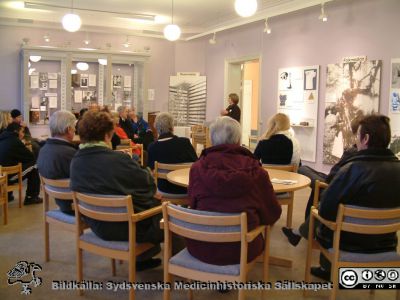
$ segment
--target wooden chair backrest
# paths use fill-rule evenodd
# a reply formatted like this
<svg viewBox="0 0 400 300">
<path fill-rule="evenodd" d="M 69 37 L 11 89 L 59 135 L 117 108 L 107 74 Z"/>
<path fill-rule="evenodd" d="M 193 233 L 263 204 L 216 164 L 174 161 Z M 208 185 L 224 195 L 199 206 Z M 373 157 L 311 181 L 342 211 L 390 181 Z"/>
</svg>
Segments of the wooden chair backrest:
<svg viewBox="0 0 400 300">
<path fill-rule="evenodd" d="M 191 167 L 193 163 L 188 163 L 172 164 L 168 164 L 162 163 L 155 161 L 154 168 L 154 177 L 156 180 L 156 185 L 158 179 L 163 179 L 167 180 L 167 174 L 171 171 L 187 168 Z"/>
<path fill-rule="evenodd" d="M 294 164 L 285 165 L 273 164 L 263 164 L 262 166 L 263 168 L 279 170 L 287 171 L 292 172 L 297 172 L 298 170 L 298 166 Z"/>
<path fill-rule="evenodd" d="M 209 128 L 205 126 L 201 125 L 194 125 L 191 127 L 192 137 L 192 142 L 193 146 L 195 149 L 196 150 L 198 144 L 204 145 L 204 148 L 210 147 L 211 145 L 209 134 Z"/>
<path fill-rule="evenodd" d="M 121 143 L 121 145 L 126 145 L 130 146 L 130 144 L 131 140 L 129 139 L 120 139 Z"/>
<path fill-rule="evenodd" d="M 245 234 L 247 233 L 247 216 L 245 212 L 238 214 L 226 214 L 216 213 L 212 215 L 203 215 L 204 212 L 180 207 L 164 201 L 163 208 L 164 228 L 183 237 L 201 241 L 218 243 L 229 242 L 235 242 L 244 241 Z M 212 231 L 209 227 L 213 227 Z"/>
<path fill-rule="evenodd" d="M 62 200 L 72 200 L 73 198 L 73 194 L 71 190 L 70 189 L 70 180 L 68 179 L 57 179 L 59 180 L 50 179 L 40 176 L 43 191 L 50 196 L 50 197 L 55 198 Z"/>
<path fill-rule="evenodd" d="M 75 208 L 77 219 L 82 215 L 93 219 L 101 221 L 114 222 L 120 222 L 129 221 L 131 216 L 134 212 L 133 206 L 132 199 L 130 195 L 125 196 L 117 195 L 92 195 L 75 192 L 73 192 L 73 196 Z"/>
<path fill-rule="evenodd" d="M 128 154 L 132 159 L 132 148 L 129 147 L 125 148 L 118 148 L 119 147 L 121 146 L 117 146 L 117 148 L 116 150 L 114 151 L 120 152 L 126 154 Z"/>
<path fill-rule="evenodd" d="M 337 225 L 337 231 L 343 231 L 361 234 L 383 234 L 397 232 L 400 228 L 400 208 L 386 209 L 377 209 L 362 207 L 357 207 L 340 204 L 336 221 Z"/>
<path fill-rule="evenodd" d="M 10 166 L 2 166 L 2 172 L 7 173 L 7 175 L 11 175 L 20 173 L 21 175 L 22 173 L 22 164 L 20 163 L 16 164 L 18 165 Z"/>
</svg>

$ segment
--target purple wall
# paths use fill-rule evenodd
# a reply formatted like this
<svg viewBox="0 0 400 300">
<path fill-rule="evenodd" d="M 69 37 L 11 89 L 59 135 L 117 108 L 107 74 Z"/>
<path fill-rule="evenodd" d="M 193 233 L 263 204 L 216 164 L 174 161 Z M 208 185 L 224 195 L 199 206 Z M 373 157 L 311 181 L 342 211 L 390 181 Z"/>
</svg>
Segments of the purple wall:
<svg viewBox="0 0 400 300">
<path fill-rule="evenodd" d="M 326 3 L 325 7 L 329 18 L 327 23 L 319 22 L 320 6 L 312 7 L 296 12 L 272 18 L 268 21 L 272 29 L 272 34 L 268 35 L 263 33 L 264 22 L 259 22 L 228 31 L 217 33 L 217 45 L 211 45 L 207 42 L 210 36 L 202 38 L 203 45 L 198 40 L 184 44 L 185 51 L 191 52 L 191 57 L 203 57 L 201 52 L 205 49 L 205 72 L 208 87 L 207 119 L 211 120 L 216 117 L 223 106 L 224 80 L 224 59 L 232 59 L 250 55 L 261 55 L 262 59 L 261 90 L 261 117 L 264 122 L 277 111 L 277 73 L 279 68 L 312 65 L 320 65 L 320 89 L 317 146 L 317 163 L 310 165 L 318 169 L 327 171 L 331 167 L 322 164 L 322 152 L 325 97 L 326 69 L 327 64 L 339 62 L 346 56 L 366 55 L 369 60 L 376 59 L 383 60 L 380 106 L 380 113 L 388 114 L 388 105 L 390 70 L 390 59 L 400 57 L 400 41 L 398 37 L 400 9 L 400 0 L 345 0 Z M 183 59 L 185 63 L 185 71 L 197 71 L 198 61 L 190 62 L 180 56 L 175 56 L 175 71 L 181 71 Z M 176 49 L 183 47 L 182 43 L 178 43 Z"/>
</svg>

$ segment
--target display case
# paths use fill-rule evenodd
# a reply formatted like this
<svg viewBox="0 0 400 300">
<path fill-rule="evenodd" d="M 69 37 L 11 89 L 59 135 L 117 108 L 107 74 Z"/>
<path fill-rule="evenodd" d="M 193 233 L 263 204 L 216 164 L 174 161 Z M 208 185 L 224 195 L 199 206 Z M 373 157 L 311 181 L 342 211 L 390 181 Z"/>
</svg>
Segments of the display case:
<svg viewBox="0 0 400 300">
<path fill-rule="evenodd" d="M 83 108 L 103 107 L 107 105 L 110 110 L 116 110 L 118 106 L 123 105 L 130 107 L 135 107 L 137 112 L 147 116 L 147 105 L 145 101 L 147 88 L 146 74 L 148 69 L 147 64 L 150 53 L 131 53 L 102 50 L 88 50 L 61 48 L 27 47 L 23 46 L 21 50 L 22 94 L 22 107 L 24 119 L 35 133 L 37 128 L 46 128 L 48 134 L 47 124 L 50 117 L 55 111 L 62 109 L 77 113 Z"/>
</svg>

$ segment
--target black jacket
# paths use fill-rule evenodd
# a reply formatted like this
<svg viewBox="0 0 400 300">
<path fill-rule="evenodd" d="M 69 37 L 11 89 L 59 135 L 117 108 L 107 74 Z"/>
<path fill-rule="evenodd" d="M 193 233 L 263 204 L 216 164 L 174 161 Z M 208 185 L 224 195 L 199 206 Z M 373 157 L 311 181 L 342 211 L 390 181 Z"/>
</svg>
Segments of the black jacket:
<svg viewBox="0 0 400 300">
<path fill-rule="evenodd" d="M 327 188 L 321 196 L 320 209 L 320 215 L 324 218 L 332 221 L 336 220 L 338 209 L 340 203 L 351 205 L 375 208 L 394 208 L 400 206 L 400 200 L 398 195 L 400 194 L 400 162 L 392 152 L 388 149 L 367 149 L 359 151 L 351 157 L 346 165 L 341 168 Z M 397 246 L 397 237 L 395 233 L 380 235 L 365 235 L 341 232 L 340 248 L 348 251 L 364 253 L 373 253 L 389 251 L 395 251 Z M 316 234 L 320 241 L 324 243 L 326 247 L 331 247 L 333 238 L 332 232 L 326 227 L 321 224 Z"/>
<path fill-rule="evenodd" d="M 39 173 L 44 177 L 50 179 L 63 179 L 70 178 L 70 167 L 71 161 L 77 150 L 74 145 L 68 142 L 63 140 L 55 139 L 52 138 L 47 140 L 45 145 L 44 145 L 39 153 L 39 156 L 37 162 Z M 70 201 L 59 200 L 55 200 L 60 209 L 60 210 L 66 213 L 72 213 L 72 200 Z"/>
<path fill-rule="evenodd" d="M 229 113 L 226 115 L 236 120 L 240 123 L 241 113 L 241 111 L 237 104 L 230 104 L 226 109 L 227 112 Z"/>
<path fill-rule="evenodd" d="M 148 150 L 148 166 L 153 170 L 155 161 L 169 164 L 186 163 L 195 162 L 197 159 L 197 155 L 189 139 L 182 137 L 178 137 L 174 135 L 170 134 L 160 135 L 159 139 L 170 138 L 170 139 L 163 141 L 156 141 L 149 145 Z M 178 194 L 186 194 L 188 189 L 173 184 L 163 179 L 158 179 L 158 189 L 163 192 L 167 193 Z"/>
<path fill-rule="evenodd" d="M 292 159 L 293 151 L 293 143 L 289 138 L 282 134 L 275 134 L 268 139 L 259 141 L 254 152 L 255 157 L 260 160 L 264 164 L 290 164 Z"/>
<path fill-rule="evenodd" d="M 35 164 L 35 160 L 34 155 L 31 151 L 29 151 L 19 138 L 17 133 L 7 131 L 3 131 L 0 135 L 0 165 L 5 166 L 12 166 L 17 164 L 21 162 L 22 164 L 22 168 L 25 169 Z"/>
<path fill-rule="evenodd" d="M 160 205 L 160 201 L 153 197 L 156 191 L 156 187 L 153 177 L 148 169 L 142 169 L 137 162 L 133 161 L 128 155 L 114 151 L 105 147 L 97 146 L 78 150 L 71 163 L 71 171 L 70 175 L 71 183 L 71 189 L 78 192 L 109 195 L 132 195 L 135 212 L 141 212 L 154 207 Z M 107 222 L 97 221 L 86 218 L 86 220 L 93 232 L 103 239 L 110 240 L 128 240 L 128 222 Z M 140 222 L 137 226 L 137 241 L 158 243 L 162 240 L 163 236 L 159 226 L 159 221 L 162 215 L 160 214 Z"/>
<path fill-rule="evenodd" d="M 133 126 L 132 127 L 132 122 L 128 119 L 123 120 L 120 116 L 119 123 L 120 127 L 124 130 L 127 135 L 129 139 L 133 140 L 135 132 Z"/>
</svg>

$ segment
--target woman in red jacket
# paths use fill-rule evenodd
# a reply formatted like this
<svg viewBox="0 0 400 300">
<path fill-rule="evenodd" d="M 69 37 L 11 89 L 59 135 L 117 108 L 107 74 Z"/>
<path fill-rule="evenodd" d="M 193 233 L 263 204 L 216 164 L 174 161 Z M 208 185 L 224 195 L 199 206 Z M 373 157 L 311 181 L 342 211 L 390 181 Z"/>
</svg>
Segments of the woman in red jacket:
<svg viewBox="0 0 400 300">
<path fill-rule="evenodd" d="M 229 117 L 225 116 L 217 118 L 210 128 L 211 141 L 213 146 L 204 150 L 198 161 L 194 163 L 190 171 L 190 177 L 188 191 L 191 208 L 200 210 L 217 212 L 234 213 L 247 212 L 248 228 L 250 231 L 260 225 L 267 225 L 274 224 L 279 218 L 281 214 L 281 208 L 276 199 L 274 191 L 267 172 L 262 168 L 260 163 L 250 151 L 240 146 L 241 128 L 239 122 Z M 187 240 L 187 247 L 190 254 L 203 262 L 219 265 L 238 264 L 240 259 L 240 243 L 212 243 Z M 248 261 L 252 260 L 263 252 L 263 238 L 260 234 L 254 241 L 249 244 L 248 255 Z"/>
</svg>

